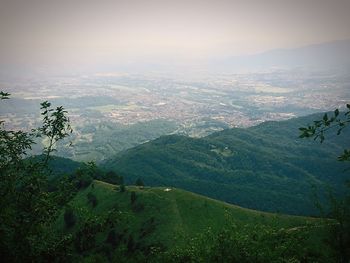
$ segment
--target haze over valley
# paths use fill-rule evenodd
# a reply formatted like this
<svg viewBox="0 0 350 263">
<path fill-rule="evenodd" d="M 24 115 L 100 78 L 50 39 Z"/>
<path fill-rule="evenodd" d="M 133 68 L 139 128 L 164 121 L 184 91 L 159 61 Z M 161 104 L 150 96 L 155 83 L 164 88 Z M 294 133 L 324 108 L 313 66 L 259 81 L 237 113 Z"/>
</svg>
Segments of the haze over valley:
<svg viewBox="0 0 350 263">
<path fill-rule="evenodd" d="M 5 262 L 66 262 L 233 263 L 303 263 L 350 263 L 350 258 L 350 128 L 350 0 L 176 0 L 60 0 L 0 0 L 0 258 Z"/>
<path fill-rule="evenodd" d="M 30 129 L 35 127 L 40 119 L 38 113 L 40 101 L 49 100 L 55 105 L 63 105 L 68 110 L 75 132 L 72 138 L 73 144 L 69 155 L 77 160 L 91 160 L 100 161 L 120 151 L 166 134 L 182 134 L 194 137 L 201 137 L 216 131 L 236 127 L 249 127 L 267 121 L 279 121 L 318 112 L 323 112 L 344 106 L 350 98 L 350 77 L 347 64 L 338 63 L 334 68 L 310 67 L 301 66 L 297 67 L 286 66 L 282 61 L 276 61 L 273 67 L 267 67 L 263 70 L 252 69 L 248 72 L 237 74 L 234 68 L 227 66 L 225 72 L 206 71 L 188 72 L 177 69 L 173 72 L 151 70 L 142 73 L 124 72 L 102 72 L 62 75 L 38 74 L 8 77 L 3 77 L 0 86 L 3 90 L 7 89 L 12 95 L 13 99 L 4 102 L 1 106 L 1 116 L 6 122 L 7 127 L 13 129 Z M 136 124 L 140 127 L 149 125 L 147 136 L 139 136 L 130 142 L 127 136 L 115 136 L 113 140 L 120 141 L 121 145 L 113 147 L 109 155 L 105 152 L 94 156 L 79 153 L 86 152 L 86 144 L 92 143 L 101 148 L 106 148 L 106 142 L 99 141 L 98 137 L 105 137 L 99 130 L 107 124 L 110 125 L 110 129 L 121 129 L 126 133 L 130 133 L 130 127 Z M 350 41 L 341 41 L 330 44 L 325 44 L 308 47 L 309 50 L 318 50 L 327 47 L 329 54 L 322 54 L 326 57 L 342 52 L 344 57 L 350 53 Z M 66 156 L 67 151 L 58 150 L 59 155 Z M 297 54 L 306 48 L 302 48 L 291 51 Z M 273 61 L 274 56 L 269 56 L 263 61 Z M 311 57 L 309 61 L 315 60 L 320 61 L 320 57 Z M 339 51 L 339 44 L 347 48 Z M 291 52 L 286 50 L 285 55 Z M 126 146 L 125 141 L 129 142 Z"/>
</svg>

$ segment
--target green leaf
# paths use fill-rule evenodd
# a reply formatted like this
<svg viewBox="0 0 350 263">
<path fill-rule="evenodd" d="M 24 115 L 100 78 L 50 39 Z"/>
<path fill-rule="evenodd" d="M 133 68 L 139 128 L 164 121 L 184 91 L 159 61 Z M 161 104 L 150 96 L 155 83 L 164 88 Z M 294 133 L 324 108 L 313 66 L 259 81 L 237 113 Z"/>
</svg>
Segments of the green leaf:
<svg viewBox="0 0 350 263">
<path fill-rule="evenodd" d="M 9 99 L 10 94 L 6 92 L 0 91 L 0 99 Z"/>
<path fill-rule="evenodd" d="M 335 117 L 337 117 L 339 114 L 339 109 L 336 109 L 334 112 Z"/>
<path fill-rule="evenodd" d="M 323 119 L 326 123 L 328 120 L 328 116 L 326 112 L 323 117 Z"/>
</svg>

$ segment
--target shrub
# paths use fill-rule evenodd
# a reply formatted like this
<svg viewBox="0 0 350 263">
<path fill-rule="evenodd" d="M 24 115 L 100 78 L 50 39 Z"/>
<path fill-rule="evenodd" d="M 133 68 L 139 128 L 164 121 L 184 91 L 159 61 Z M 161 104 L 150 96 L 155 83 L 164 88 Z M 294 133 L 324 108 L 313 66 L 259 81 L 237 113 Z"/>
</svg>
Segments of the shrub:
<svg viewBox="0 0 350 263">
<path fill-rule="evenodd" d="M 136 198 L 136 193 L 133 191 L 132 190 L 130 197 L 131 204 L 134 204 L 135 203 L 137 196 Z"/>
<path fill-rule="evenodd" d="M 70 228 L 74 226 L 76 222 L 76 217 L 72 208 L 71 207 L 67 207 L 64 214 L 64 218 L 65 224 L 67 228 Z"/>
<path fill-rule="evenodd" d="M 135 183 L 136 186 L 140 186 L 143 187 L 144 186 L 144 182 L 139 178 L 138 178 Z"/>
<path fill-rule="evenodd" d="M 88 201 L 88 203 L 91 203 L 92 207 L 96 207 L 98 203 L 97 197 L 92 193 L 90 191 L 87 195 Z"/>
</svg>

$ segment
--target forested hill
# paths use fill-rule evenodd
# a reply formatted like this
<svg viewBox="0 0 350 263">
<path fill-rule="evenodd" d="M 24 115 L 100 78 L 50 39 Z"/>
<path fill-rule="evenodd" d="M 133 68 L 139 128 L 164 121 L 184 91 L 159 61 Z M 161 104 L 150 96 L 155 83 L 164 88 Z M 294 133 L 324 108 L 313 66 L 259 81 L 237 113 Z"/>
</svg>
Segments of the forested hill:
<svg viewBox="0 0 350 263">
<path fill-rule="evenodd" d="M 317 213 L 312 197 L 314 190 L 330 185 L 341 192 L 342 183 L 348 175 L 342 171 L 347 167 L 344 163 L 338 162 L 337 157 L 345 148 L 350 146 L 350 141 L 345 141 L 349 136 L 349 130 L 344 130 L 342 136 L 336 136 L 329 135 L 323 144 L 310 140 L 298 138 L 299 132 L 298 128 L 310 124 L 314 120 L 322 117 L 322 115 L 311 115 L 280 122 L 266 122 L 254 127 L 243 129 L 239 128 L 229 129 L 198 139 L 175 135 L 161 137 L 155 140 L 125 151 L 105 163 L 104 168 L 114 170 L 124 177 L 128 183 L 134 182 L 139 177 L 148 185 L 164 185 L 178 187 L 214 198 L 249 208 L 268 211 L 308 215 Z"/>
</svg>

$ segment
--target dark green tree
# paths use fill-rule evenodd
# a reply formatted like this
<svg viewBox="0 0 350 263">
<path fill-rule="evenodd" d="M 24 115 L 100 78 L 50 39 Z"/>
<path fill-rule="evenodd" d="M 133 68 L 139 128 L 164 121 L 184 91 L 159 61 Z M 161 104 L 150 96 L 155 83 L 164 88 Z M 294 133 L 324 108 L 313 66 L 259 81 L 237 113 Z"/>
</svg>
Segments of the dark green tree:
<svg viewBox="0 0 350 263">
<path fill-rule="evenodd" d="M 69 228 L 73 227 L 76 223 L 76 217 L 72 208 L 71 207 L 67 207 L 65 210 L 64 215 L 64 219 L 66 227 Z"/>
<path fill-rule="evenodd" d="M 104 180 L 104 181 L 114 184 L 118 185 L 122 185 L 124 183 L 124 179 L 123 176 L 119 176 L 116 172 L 112 171 L 108 171 L 103 178 Z"/>
<path fill-rule="evenodd" d="M 75 185 L 75 186 L 78 190 L 87 188 L 92 182 L 93 180 L 93 176 L 92 178 L 93 171 L 90 170 L 94 168 L 86 164 L 86 166 L 82 168 L 78 168 L 75 172 L 73 177 L 73 181 Z"/>
<path fill-rule="evenodd" d="M 131 204 L 134 204 L 137 198 L 136 195 L 137 194 L 133 191 L 132 191 L 130 197 Z"/>
<path fill-rule="evenodd" d="M 97 216 L 90 216 L 84 219 L 84 221 L 75 235 L 74 244 L 77 251 L 81 253 L 85 251 L 87 251 L 94 248 L 96 243 L 96 235 L 100 232 L 104 230 L 105 221 L 101 218 Z"/>
<path fill-rule="evenodd" d="M 110 244 L 114 247 L 118 244 L 118 236 L 115 230 L 116 229 L 111 229 L 113 230 L 110 230 L 106 239 L 106 242 Z"/>
<path fill-rule="evenodd" d="M 144 182 L 140 179 L 142 178 L 138 178 L 135 183 L 136 186 L 140 186 L 143 187 L 144 186 Z"/>
<path fill-rule="evenodd" d="M 134 251 L 135 247 L 135 242 L 133 237 L 130 233 L 127 243 L 127 251 L 130 253 Z"/>
<path fill-rule="evenodd" d="M 49 174 L 48 161 L 57 141 L 69 135 L 71 130 L 67 113 L 62 106 L 52 110 L 50 103 L 44 101 L 41 105 L 43 120 L 43 126 L 30 132 L 6 130 L 4 121 L 0 121 L 0 191 L 1 195 L 0 204 L 0 247 L 1 259 L 6 262 L 15 262 L 36 261 L 40 255 L 45 254 L 45 250 L 57 247 L 53 242 L 60 242 L 60 239 L 55 239 L 45 234 L 49 225 L 55 217 L 57 212 L 56 196 L 49 192 L 47 187 L 48 183 L 47 179 Z M 44 137 L 49 142 L 48 146 L 44 148 L 44 158 L 39 161 L 34 161 L 26 160 L 28 150 L 30 150 L 36 137 Z M 4 92 L 0 92 L 0 100 L 9 99 L 10 94 Z"/>
<path fill-rule="evenodd" d="M 93 208 L 97 206 L 98 202 L 97 197 L 92 193 L 90 191 L 87 195 L 88 203 L 92 205 Z"/>
</svg>

